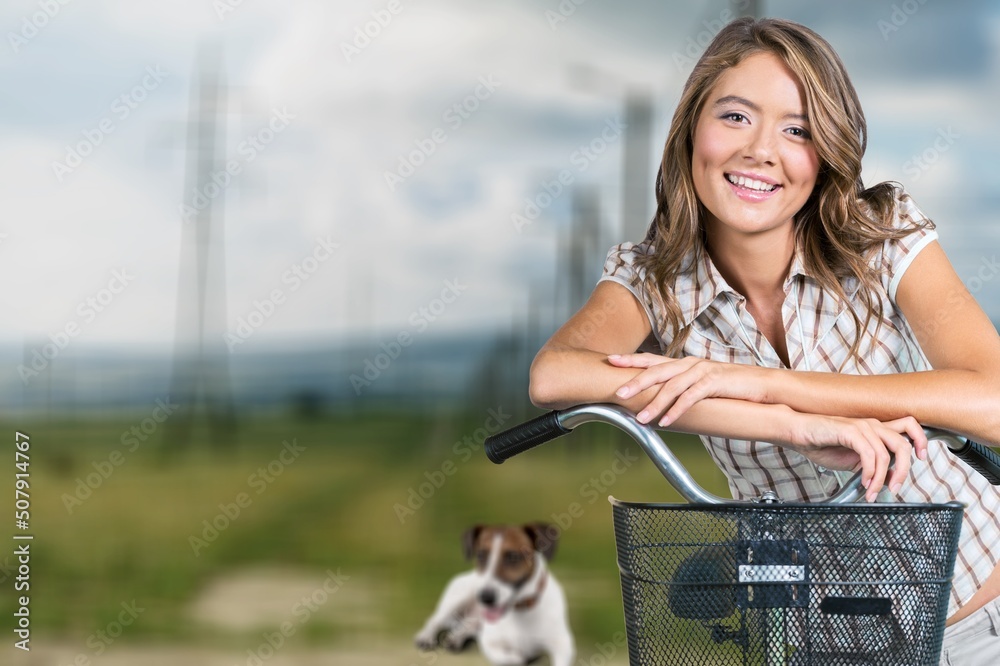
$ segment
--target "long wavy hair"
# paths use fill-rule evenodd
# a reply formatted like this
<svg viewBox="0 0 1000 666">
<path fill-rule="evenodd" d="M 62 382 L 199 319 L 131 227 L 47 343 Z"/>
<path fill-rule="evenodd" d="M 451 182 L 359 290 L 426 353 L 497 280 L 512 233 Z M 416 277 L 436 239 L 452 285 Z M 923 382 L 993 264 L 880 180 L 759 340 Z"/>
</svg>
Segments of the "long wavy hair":
<svg viewBox="0 0 1000 666">
<path fill-rule="evenodd" d="M 696 196 L 692 173 L 693 132 L 708 95 L 724 71 L 759 53 L 775 54 L 796 75 L 804 87 L 811 132 L 820 163 L 817 185 L 794 219 L 795 240 L 805 266 L 825 290 L 849 303 L 842 283 L 847 277 L 857 280 L 862 314 L 849 307 L 857 332 L 847 358 L 858 358 L 861 340 L 873 317 L 876 322 L 876 336 L 883 317 L 882 299 L 878 296 L 879 271 L 871 265 L 871 255 L 887 240 L 903 237 L 923 226 L 934 226 L 929 220 L 905 229 L 894 229 L 890 223 L 896 208 L 896 185 L 884 182 L 866 189 L 861 179 L 862 159 L 867 143 L 867 124 L 857 94 L 838 55 L 825 40 L 809 28 L 787 20 L 744 18 L 733 20 L 720 31 L 697 62 L 686 83 L 671 123 L 655 185 L 656 211 L 646 238 L 653 247 L 637 261 L 647 291 L 659 302 L 671 340 L 665 352 L 667 356 L 679 357 L 689 333 L 671 289 L 680 274 L 694 270 L 705 249 L 703 221 L 707 212 Z"/>
</svg>

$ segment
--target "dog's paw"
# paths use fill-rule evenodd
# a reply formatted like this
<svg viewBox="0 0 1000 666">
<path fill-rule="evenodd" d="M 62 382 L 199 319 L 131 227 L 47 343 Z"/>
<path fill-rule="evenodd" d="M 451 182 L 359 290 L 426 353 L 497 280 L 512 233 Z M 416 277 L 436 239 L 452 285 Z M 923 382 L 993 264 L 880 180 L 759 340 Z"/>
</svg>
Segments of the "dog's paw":
<svg viewBox="0 0 1000 666">
<path fill-rule="evenodd" d="M 476 644 L 476 639 L 474 634 L 452 632 L 446 635 L 442 642 L 442 646 L 450 652 L 455 653 L 463 652 Z"/>
<path fill-rule="evenodd" d="M 440 639 L 440 635 L 425 631 L 422 631 L 414 637 L 415 646 L 422 651 L 431 651 L 436 649 L 439 647 Z"/>
</svg>

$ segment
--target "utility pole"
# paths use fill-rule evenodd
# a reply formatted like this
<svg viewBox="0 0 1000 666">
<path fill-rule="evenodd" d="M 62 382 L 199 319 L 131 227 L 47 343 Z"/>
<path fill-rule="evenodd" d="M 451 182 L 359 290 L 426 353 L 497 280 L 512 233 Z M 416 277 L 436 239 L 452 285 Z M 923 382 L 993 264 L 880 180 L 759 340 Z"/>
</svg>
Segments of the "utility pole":
<svg viewBox="0 0 1000 666">
<path fill-rule="evenodd" d="M 235 441 L 236 419 L 230 385 L 228 355 L 224 340 L 226 308 L 225 264 L 223 214 L 225 192 L 216 187 L 214 197 L 208 190 L 213 183 L 212 175 L 225 167 L 225 126 L 219 128 L 220 117 L 225 117 L 227 103 L 219 47 L 201 47 L 191 90 L 191 105 L 187 137 L 187 163 L 182 201 L 189 213 L 182 217 L 174 360 L 170 397 L 179 407 L 166 423 L 165 438 L 169 453 L 191 445 L 194 423 L 200 411 L 206 416 L 211 446 L 215 448 L 230 448 Z M 208 202 L 199 201 L 196 191 Z"/>
</svg>

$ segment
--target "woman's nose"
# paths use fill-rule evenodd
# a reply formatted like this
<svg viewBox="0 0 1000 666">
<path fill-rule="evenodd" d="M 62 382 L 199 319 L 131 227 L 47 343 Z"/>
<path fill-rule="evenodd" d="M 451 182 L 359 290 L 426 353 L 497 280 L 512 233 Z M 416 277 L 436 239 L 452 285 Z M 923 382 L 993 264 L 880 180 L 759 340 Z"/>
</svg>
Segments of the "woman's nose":
<svg viewBox="0 0 1000 666">
<path fill-rule="evenodd" d="M 757 163 L 762 163 L 773 164 L 775 147 L 770 133 L 762 129 L 758 129 L 757 131 L 753 132 L 747 145 L 745 151 L 745 156 Z"/>
</svg>

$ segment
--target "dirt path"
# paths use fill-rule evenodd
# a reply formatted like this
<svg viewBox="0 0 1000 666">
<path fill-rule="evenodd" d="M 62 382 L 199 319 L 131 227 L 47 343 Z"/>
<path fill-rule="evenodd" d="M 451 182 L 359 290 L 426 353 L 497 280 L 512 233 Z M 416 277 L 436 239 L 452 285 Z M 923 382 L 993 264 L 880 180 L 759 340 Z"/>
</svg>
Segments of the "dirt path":
<svg viewBox="0 0 1000 666">
<path fill-rule="evenodd" d="M 246 652 L 162 646 L 113 648 L 99 658 L 87 653 L 87 661 L 74 662 L 78 658 L 79 646 L 35 645 L 29 654 L 8 646 L 0 649 L 0 663 L 13 666 L 247 666 L 248 662 Z M 490 666 L 477 652 L 459 656 L 440 653 L 420 653 L 408 645 L 395 643 L 383 644 L 367 649 L 322 649 L 309 651 L 293 650 L 278 653 L 260 663 L 252 662 L 248 666 Z M 624 654 L 610 662 L 598 655 L 580 655 L 573 666 L 626 666 L 628 660 Z"/>
<path fill-rule="evenodd" d="M 79 642 L 52 643 L 33 638 L 31 653 L 16 649 L 10 642 L 0 648 L 0 664 L 10 666 L 490 666 L 476 649 L 462 655 L 418 652 L 407 639 L 385 636 L 380 610 L 387 601 L 388 591 L 369 580 L 354 578 L 341 589 L 336 583 L 338 572 L 306 572 L 285 568 L 251 568 L 220 575 L 205 588 L 188 608 L 192 618 L 223 633 L 255 632 L 289 622 L 298 623 L 300 617 L 289 614 L 304 597 L 313 601 L 309 617 L 322 617 L 338 626 L 354 629 L 354 646 L 306 649 L 293 644 L 273 650 L 259 647 L 253 657 L 244 649 L 228 649 L 174 645 L 113 644 L 99 656 Z M 607 644 L 616 654 L 604 655 L 594 646 L 578 646 L 579 653 L 572 666 L 625 666 L 627 659 L 623 641 L 618 647 Z M 365 641 L 359 636 L 379 636 Z"/>
</svg>

